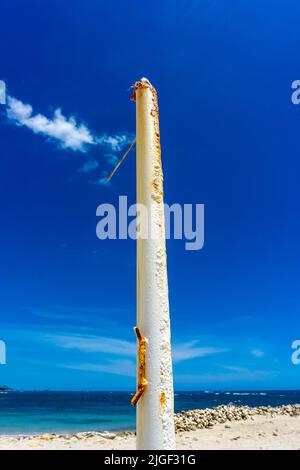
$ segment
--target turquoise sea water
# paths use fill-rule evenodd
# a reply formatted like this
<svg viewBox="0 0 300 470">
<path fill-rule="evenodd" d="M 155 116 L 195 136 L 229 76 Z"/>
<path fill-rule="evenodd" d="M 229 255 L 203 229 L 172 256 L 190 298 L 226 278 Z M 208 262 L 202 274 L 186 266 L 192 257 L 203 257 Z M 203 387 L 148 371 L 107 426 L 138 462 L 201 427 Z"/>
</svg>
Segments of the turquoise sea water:
<svg viewBox="0 0 300 470">
<path fill-rule="evenodd" d="M 16 392 L 0 393 L 0 434 L 35 434 L 56 432 L 60 433 L 105 430 L 129 430 L 135 428 L 135 409 L 129 404 L 132 394 L 128 392 Z M 274 406 L 286 404 L 300 403 L 300 391 L 280 391 L 272 392 L 268 391 L 220 392 L 205 391 L 207 392 L 180 392 L 175 394 L 175 412 L 190 409 L 212 407 L 222 404 L 234 403 L 238 405 L 263 406 L 267 405 Z"/>
</svg>

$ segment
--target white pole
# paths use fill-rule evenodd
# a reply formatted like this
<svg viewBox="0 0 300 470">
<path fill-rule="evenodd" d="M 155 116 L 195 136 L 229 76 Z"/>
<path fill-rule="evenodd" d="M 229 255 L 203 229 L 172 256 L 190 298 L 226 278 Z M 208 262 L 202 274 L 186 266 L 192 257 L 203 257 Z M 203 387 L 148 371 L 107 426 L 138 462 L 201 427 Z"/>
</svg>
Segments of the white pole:
<svg viewBox="0 0 300 470">
<path fill-rule="evenodd" d="M 137 449 L 156 450 L 175 449 L 174 412 L 174 400 L 170 332 L 167 267 L 166 258 L 164 204 L 163 197 L 163 175 L 162 171 L 157 93 L 148 80 L 143 78 L 134 85 L 134 99 L 136 99 L 136 136 L 137 158 L 137 205 L 143 205 L 152 216 L 147 229 L 151 229 L 151 238 L 144 238 L 143 229 L 147 228 L 147 216 L 144 210 L 140 209 L 140 234 L 137 238 L 137 327 L 136 331 L 139 343 L 138 356 L 138 391 L 133 400 L 133 404 L 137 403 Z"/>
</svg>

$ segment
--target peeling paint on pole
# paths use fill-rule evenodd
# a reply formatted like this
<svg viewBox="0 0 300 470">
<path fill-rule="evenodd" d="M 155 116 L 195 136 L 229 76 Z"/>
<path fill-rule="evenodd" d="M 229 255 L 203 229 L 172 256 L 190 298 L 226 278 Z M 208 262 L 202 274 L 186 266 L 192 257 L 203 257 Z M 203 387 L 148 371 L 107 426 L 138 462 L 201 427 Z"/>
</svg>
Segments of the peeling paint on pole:
<svg viewBox="0 0 300 470">
<path fill-rule="evenodd" d="M 137 203 L 146 206 L 151 214 L 151 228 L 152 238 L 144 239 L 137 237 L 137 326 L 142 336 L 146 341 L 145 356 L 147 385 L 137 403 L 137 448 L 150 450 L 159 449 L 175 449 L 173 377 L 171 351 L 168 288 L 163 195 L 163 174 L 162 170 L 157 92 L 147 79 L 142 79 L 134 85 L 133 98 L 136 102 L 136 120 L 137 124 L 136 135 L 137 159 Z M 141 211 L 139 223 L 143 226 L 143 215 Z"/>
</svg>

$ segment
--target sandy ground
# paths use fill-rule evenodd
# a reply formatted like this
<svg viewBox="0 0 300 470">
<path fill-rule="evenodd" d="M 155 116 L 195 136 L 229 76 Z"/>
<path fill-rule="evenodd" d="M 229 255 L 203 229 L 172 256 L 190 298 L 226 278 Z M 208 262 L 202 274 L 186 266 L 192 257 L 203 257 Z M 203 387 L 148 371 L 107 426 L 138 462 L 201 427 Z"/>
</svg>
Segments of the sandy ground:
<svg viewBox="0 0 300 470">
<path fill-rule="evenodd" d="M 248 420 L 216 425 L 211 429 L 201 429 L 177 434 L 177 450 L 231 449 L 235 450 L 242 449 L 285 449 L 300 450 L 300 417 L 278 416 L 272 418 L 264 416 L 257 416 Z M 14 449 L 18 450 L 25 449 L 29 450 L 36 449 L 42 450 L 49 449 L 61 449 L 66 450 L 75 449 L 130 450 L 135 449 L 135 437 L 131 435 L 121 435 L 109 434 L 105 437 L 99 433 L 91 433 L 87 436 L 78 435 L 70 436 L 55 436 L 51 435 L 35 436 L 23 438 L 19 436 L 0 436 L 0 449 Z"/>
</svg>

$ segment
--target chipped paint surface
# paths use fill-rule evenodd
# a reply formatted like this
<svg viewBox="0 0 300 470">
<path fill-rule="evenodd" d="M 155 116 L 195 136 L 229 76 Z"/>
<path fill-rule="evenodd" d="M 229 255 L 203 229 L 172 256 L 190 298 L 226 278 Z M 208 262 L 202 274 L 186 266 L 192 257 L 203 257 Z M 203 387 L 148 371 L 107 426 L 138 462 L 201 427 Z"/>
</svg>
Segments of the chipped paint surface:
<svg viewBox="0 0 300 470">
<path fill-rule="evenodd" d="M 137 326 L 147 339 L 146 358 L 147 369 L 146 373 L 147 387 L 137 404 L 137 449 L 175 449 L 173 379 L 171 349 L 168 286 L 163 195 L 163 174 L 162 170 L 157 95 L 156 91 L 147 79 L 142 79 L 134 85 L 134 95 L 132 99 L 136 100 L 137 124 L 136 136 L 137 140 L 137 203 L 146 206 L 151 214 L 151 232 L 153 236 L 150 240 L 137 237 Z M 136 374 L 140 375 L 138 366 Z"/>
</svg>

